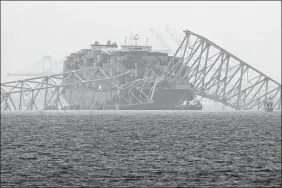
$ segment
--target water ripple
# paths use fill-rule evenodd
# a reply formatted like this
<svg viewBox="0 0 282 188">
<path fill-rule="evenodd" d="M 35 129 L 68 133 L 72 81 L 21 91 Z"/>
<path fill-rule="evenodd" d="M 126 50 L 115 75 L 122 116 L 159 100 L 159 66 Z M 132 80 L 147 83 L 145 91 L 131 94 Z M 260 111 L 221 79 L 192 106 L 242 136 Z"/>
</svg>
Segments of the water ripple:
<svg viewBox="0 0 282 188">
<path fill-rule="evenodd" d="M 58 187 L 108 187 L 200 187 L 204 186 L 217 187 L 281 187 L 281 113 L 247 112 L 199 112 L 177 111 L 101 111 L 57 112 L 50 112 L 1 112 L 1 187 L 29 187 L 33 186 Z"/>
</svg>

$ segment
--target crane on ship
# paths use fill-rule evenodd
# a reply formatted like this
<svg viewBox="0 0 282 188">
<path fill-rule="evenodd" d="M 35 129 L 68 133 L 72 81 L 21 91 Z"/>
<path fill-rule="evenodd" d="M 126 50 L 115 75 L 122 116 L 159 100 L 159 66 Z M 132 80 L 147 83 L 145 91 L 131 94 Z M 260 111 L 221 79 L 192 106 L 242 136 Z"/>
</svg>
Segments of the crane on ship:
<svg viewBox="0 0 282 188">
<path fill-rule="evenodd" d="M 165 30 L 173 39 L 178 45 L 181 43 L 181 40 L 173 34 L 169 27 L 167 26 L 166 25 Z"/>
<path fill-rule="evenodd" d="M 149 27 L 149 30 L 153 33 L 155 34 L 156 38 L 160 41 L 162 45 L 164 45 L 167 49 L 158 50 L 158 51 L 165 52 L 172 52 L 172 49 L 170 43 L 169 45 L 167 41 L 166 43 L 166 39 L 165 41 L 161 34 L 157 32 L 155 28 L 151 27 Z"/>
</svg>

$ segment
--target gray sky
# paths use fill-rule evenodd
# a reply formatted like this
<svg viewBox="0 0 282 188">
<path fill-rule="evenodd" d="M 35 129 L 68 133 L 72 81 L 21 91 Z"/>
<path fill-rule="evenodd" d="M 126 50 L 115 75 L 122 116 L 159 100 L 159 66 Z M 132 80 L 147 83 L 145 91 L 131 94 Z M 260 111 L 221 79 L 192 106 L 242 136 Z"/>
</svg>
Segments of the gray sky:
<svg viewBox="0 0 282 188">
<path fill-rule="evenodd" d="M 225 49 L 249 64 L 280 82 L 281 78 L 281 2 L 176 2 L 145 2 L 1 2 L 1 79 L 5 81 L 7 72 L 18 71 L 40 59 L 47 54 L 57 61 L 63 60 L 69 53 L 77 51 L 82 48 L 87 48 L 97 40 L 104 43 L 108 40 L 114 40 L 119 44 L 124 43 L 124 37 L 132 33 L 138 32 L 141 36 L 140 43 L 144 43 L 146 37 L 149 36 L 149 42 L 156 48 L 165 48 L 158 43 L 148 28 L 152 26 L 163 33 L 166 24 L 180 40 L 183 29 L 187 29 L 202 35 Z M 165 39 L 172 43 L 171 39 Z"/>
</svg>

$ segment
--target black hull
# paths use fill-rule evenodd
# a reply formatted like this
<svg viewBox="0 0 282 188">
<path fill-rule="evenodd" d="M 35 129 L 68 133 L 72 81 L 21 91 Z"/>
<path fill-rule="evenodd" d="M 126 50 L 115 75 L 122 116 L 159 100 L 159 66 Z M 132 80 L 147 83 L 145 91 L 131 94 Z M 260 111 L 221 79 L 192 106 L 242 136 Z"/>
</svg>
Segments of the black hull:
<svg viewBox="0 0 282 188">
<path fill-rule="evenodd" d="M 159 89 L 156 93 L 156 94 L 154 98 L 154 103 L 143 105 L 121 107 L 120 110 L 202 110 L 202 106 L 201 104 L 197 105 L 191 105 L 187 106 L 183 105 L 179 105 L 185 100 L 191 100 L 195 97 L 195 93 L 191 90 L 186 90 L 166 89 Z"/>
<path fill-rule="evenodd" d="M 195 98 L 195 90 L 191 89 L 164 89 L 158 88 L 153 98 L 153 103 L 149 103 L 149 101 L 145 102 L 141 104 L 136 101 L 129 105 L 126 101 L 120 100 L 122 101 L 116 101 L 114 95 L 107 100 L 106 98 L 99 98 L 98 102 L 102 102 L 93 109 L 98 110 L 201 110 L 203 106 L 191 105 L 187 106 L 181 105 L 185 100 L 190 101 Z M 90 109 L 89 104 L 91 104 L 89 99 L 93 94 L 93 92 L 89 91 L 84 93 L 84 104 L 78 103 L 77 105 L 70 105 L 68 109 L 75 110 Z M 73 104 L 76 104 L 79 100 L 81 96 L 76 96 L 76 98 L 72 97 Z M 65 93 L 65 98 L 68 103 L 70 98 L 69 91 Z"/>
</svg>

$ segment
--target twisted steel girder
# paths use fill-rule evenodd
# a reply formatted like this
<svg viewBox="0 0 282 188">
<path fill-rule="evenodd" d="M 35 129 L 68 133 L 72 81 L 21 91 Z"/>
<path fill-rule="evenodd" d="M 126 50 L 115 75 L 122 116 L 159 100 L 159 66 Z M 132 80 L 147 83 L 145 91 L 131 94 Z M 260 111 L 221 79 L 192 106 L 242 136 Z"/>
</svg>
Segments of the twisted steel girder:
<svg viewBox="0 0 282 188">
<path fill-rule="evenodd" d="M 111 92 L 117 91 L 119 89 L 119 85 L 116 80 L 119 77 L 129 73 L 127 72 L 114 77 L 109 77 L 101 68 L 93 68 L 89 69 L 86 69 L 47 76 L 9 82 L 1 83 L 1 110 L 23 110 L 55 109 L 64 108 L 65 103 L 63 95 L 67 88 L 72 95 L 78 97 L 78 100 L 73 102 L 71 101 L 67 104 L 69 109 L 72 105 L 77 107 L 78 103 L 83 104 L 87 103 L 87 105 L 82 105 L 81 109 L 88 109 L 90 106 L 92 110 L 98 106 L 105 105 L 105 103 L 97 104 L 97 98 L 98 98 L 104 95 L 108 95 L 109 92 L 101 92 L 105 90 L 111 90 Z M 90 101 L 85 102 L 84 94 L 86 90 L 90 91 L 97 96 Z M 86 77 L 83 75 L 89 75 Z M 101 88 L 97 88 L 98 85 Z"/>
<path fill-rule="evenodd" d="M 173 83 L 184 82 L 193 84 L 196 89 L 198 95 L 211 99 L 233 108 L 247 110 L 255 109 L 259 110 L 263 109 L 263 103 L 269 97 L 273 99 L 274 109 L 279 110 L 281 109 L 281 84 L 256 69 L 222 48 L 210 41 L 204 37 L 190 31 L 184 31 L 185 37 L 166 68 L 160 76 L 160 80 L 164 79 L 168 79 Z M 179 55 L 183 52 L 181 56 Z"/>
</svg>

